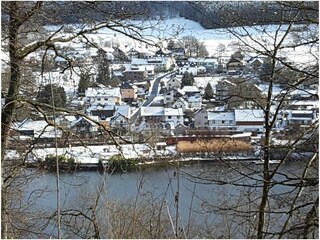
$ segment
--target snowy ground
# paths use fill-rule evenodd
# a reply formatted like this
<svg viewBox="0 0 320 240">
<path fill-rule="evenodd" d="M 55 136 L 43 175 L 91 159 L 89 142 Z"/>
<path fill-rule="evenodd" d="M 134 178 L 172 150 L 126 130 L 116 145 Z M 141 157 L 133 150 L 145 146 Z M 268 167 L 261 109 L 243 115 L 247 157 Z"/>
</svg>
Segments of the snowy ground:
<svg viewBox="0 0 320 240">
<path fill-rule="evenodd" d="M 143 22 L 151 27 L 139 32 L 149 39 L 159 42 L 159 45 L 166 46 L 167 39 L 175 35 L 174 39 L 178 39 L 184 36 L 193 35 L 199 40 L 204 42 L 209 53 L 209 56 L 218 56 L 217 47 L 222 43 L 226 48 L 222 56 L 229 58 L 238 48 L 241 41 L 247 43 L 251 46 L 260 49 L 259 44 L 263 44 L 269 48 L 273 45 L 272 33 L 277 30 L 277 26 L 271 26 L 251 28 L 246 28 L 247 31 L 254 36 L 256 42 L 248 37 L 242 37 L 241 40 L 237 39 L 225 30 L 204 29 L 199 23 L 182 18 L 174 18 L 161 21 L 152 20 Z M 126 36 L 108 29 L 104 29 L 92 34 L 87 34 L 87 37 L 97 44 L 104 46 L 108 43 L 115 43 L 119 45 L 122 50 L 127 51 L 133 47 L 140 51 L 154 52 L 158 49 L 153 46 L 148 46 L 144 43 L 133 40 Z M 38 85 L 51 81 L 63 86 L 69 96 L 76 92 L 79 79 L 79 75 L 66 71 L 63 75 L 58 72 L 45 73 L 43 78 L 40 73 L 36 73 Z M 302 46 L 300 47 L 283 49 L 281 55 L 298 64 L 305 66 L 316 61 L 314 57 L 318 55 L 318 50 L 315 45 L 313 55 L 310 52 L 308 46 Z M 97 51 L 93 48 L 85 49 L 83 41 L 78 40 L 71 43 L 62 43 L 61 46 L 75 48 L 79 53 L 87 55 Z M 199 80 L 199 78 L 196 82 L 197 86 L 205 86 L 210 79 Z M 240 28 L 234 28 L 233 30 L 239 33 L 245 33 L 244 29 Z M 282 45 L 290 45 L 293 39 L 289 38 Z M 50 26 L 46 29 L 53 31 L 58 28 L 56 26 Z M 249 49 L 245 54 L 254 56 Z M 133 21 L 137 26 L 142 22 Z M 283 25 L 280 29 L 285 30 L 287 26 Z M 217 80 L 212 79 L 213 83 Z"/>
<path fill-rule="evenodd" d="M 148 159 L 158 157 L 172 156 L 176 154 L 175 146 L 166 146 L 166 149 L 162 150 L 157 150 L 153 147 L 148 144 L 125 144 L 118 148 L 114 145 L 108 145 L 80 147 L 58 148 L 57 153 L 59 155 L 64 155 L 67 157 L 74 157 L 78 163 L 88 163 L 95 164 L 99 162 L 99 159 L 109 159 L 113 156 L 122 153 L 126 159 L 134 158 L 144 158 Z M 56 149 L 54 148 L 40 148 L 38 149 L 34 149 L 31 154 L 29 160 L 35 160 L 39 159 L 44 160 L 47 155 L 56 155 Z M 9 151 L 7 156 L 11 159 L 20 157 L 16 150 Z"/>
</svg>

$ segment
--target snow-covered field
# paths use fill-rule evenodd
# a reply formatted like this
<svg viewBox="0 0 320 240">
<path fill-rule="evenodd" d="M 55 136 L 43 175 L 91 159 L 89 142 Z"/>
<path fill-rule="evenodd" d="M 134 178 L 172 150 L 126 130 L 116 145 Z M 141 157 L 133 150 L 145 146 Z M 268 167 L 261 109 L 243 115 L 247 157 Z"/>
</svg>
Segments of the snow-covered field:
<svg viewBox="0 0 320 240">
<path fill-rule="evenodd" d="M 97 164 L 100 159 L 108 160 L 113 156 L 117 155 L 121 153 L 127 159 L 131 159 L 142 158 L 149 159 L 159 157 L 172 156 L 176 154 L 175 146 L 166 146 L 166 149 L 162 150 L 157 150 L 153 147 L 148 144 L 125 144 L 120 147 L 116 147 L 116 145 L 111 145 L 89 146 L 85 147 L 81 146 L 79 147 L 59 148 L 57 150 L 57 154 L 75 158 L 77 163 L 84 163 Z M 34 161 L 38 159 L 44 160 L 46 156 L 56 154 L 56 148 L 39 148 L 33 150 L 28 159 L 30 161 Z M 8 152 L 7 158 L 11 159 L 20 157 L 16 150 L 12 150 Z"/>
</svg>

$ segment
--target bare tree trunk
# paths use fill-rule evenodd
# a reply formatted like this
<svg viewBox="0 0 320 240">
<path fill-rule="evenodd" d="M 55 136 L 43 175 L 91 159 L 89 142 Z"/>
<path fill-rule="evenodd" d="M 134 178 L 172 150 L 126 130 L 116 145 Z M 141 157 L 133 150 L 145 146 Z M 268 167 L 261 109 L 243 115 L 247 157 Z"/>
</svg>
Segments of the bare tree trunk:
<svg viewBox="0 0 320 240">
<path fill-rule="evenodd" d="M 15 172 L 10 171 L 12 166 L 8 166 L 5 160 L 6 152 L 8 146 L 8 142 L 10 134 L 11 127 L 16 106 L 16 97 L 19 92 L 20 82 L 19 60 L 17 56 L 17 44 L 18 30 L 19 26 L 18 21 L 16 14 L 18 6 L 17 7 L 18 2 L 10 2 L 10 16 L 11 16 L 9 24 L 9 44 L 10 66 L 11 71 L 10 82 L 8 93 L 6 99 L 5 106 L 2 111 L 1 132 L 1 163 L 2 168 L 1 201 L 1 217 L 1 227 L 2 229 L 1 234 L 1 238 L 6 239 L 8 238 L 8 227 L 9 215 L 7 207 L 8 207 L 8 189 L 10 180 L 14 177 Z"/>
</svg>

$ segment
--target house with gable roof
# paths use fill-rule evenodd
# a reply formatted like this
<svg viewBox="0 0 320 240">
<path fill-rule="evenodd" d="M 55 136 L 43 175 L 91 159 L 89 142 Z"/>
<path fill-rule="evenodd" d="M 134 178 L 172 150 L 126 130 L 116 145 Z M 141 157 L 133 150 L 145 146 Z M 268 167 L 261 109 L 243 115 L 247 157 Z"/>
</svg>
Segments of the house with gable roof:
<svg viewBox="0 0 320 240">
<path fill-rule="evenodd" d="M 204 108 L 202 108 L 198 110 L 194 113 L 193 117 L 194 121 L 194 127 L 197 128 L 203 128 L 208 127 L 209 123 L 208 125 L 208 111 Z"/>
<path fill-rule="evenodd" d="M 131 84 L 127 82 L 123 82 L 120 88 L 121 93 L 122 101 L 127 102 L 134 101 L 137 97 L 137 88 L 136 86 Z"/>
<path fill-rule="evenodd" d="M 85 102 L 87 106 L 96 105 L 116 105 L 121 104 L 121 94 L 120 89 L 119 87 L 115 88 L 99 87 L 89 87 L 85 92 Z"/>
<path fill-rule="evenodd" d="M 80 117 L 71 123 L 71 130 L 73 130 L 79 134 L 83 136 L 89 137 L 90 136 L 96 136 L 99 131 L 99 127 L 94 121 L 99 122 L 100 122 L 100 120 L 98 116 L 90 116 L 90 119 L 95 120 L 93 121 L 89 120 L 89 119 L 82 117 Z"/>
<path fill-rule="evenodd" d="M 180 89 L 182 84 L 181 80 L 176 77 L 174 77 L 170 79 L 166 82 L 166 86 L 167 90 L 174 89 Z"/>
<path fill-rule="evenodd" d="M 185 86 L 180 90 L 185 93 L 185 95 L 189 97 L 192 96 L 196 95 L 200 95 L 200 91 L 201 92 L 198 87 L 194 86 Z"/>
<path fill-rule="evenodd" d="M 60 129 L 57 129 L 57 131 L 55 131 L 54 127 L 49 125 L 45 120 L 33 120 L 30 118 L 28 118 L 21 122 L 17 122 L 13 123 L 13 130 L 14 128 L 13 135 L 14 135 L 18 136 L 20 140 L 30 140 L 37 139 L 37 143 L 50 143 L 54 141 L 56 137 L 61 138 L 63 133 Z"/>
<path fill-rule="evenodd" d="M 230 91 L 237 85 L 233 83 L 226 79 L 224 79 L 220 81 L 215 85 L 215 90 L 216 94 L 215 97 L 216 101 L 221 102 L 227 102 L 229 95 Z"/>
<path fill-rule="evenodd" d="M 128 116 L 123 115 L 121 112 L 117 112 L 113 117 L 111 117 L 109 125 L 110 125 L 111 129 L 112 129 L 116 132 L 122 135 L 128 133 L 130 130 L 131 132 L 131 127 L 132 123 L 128 117 Z"/>
<path fill-rule="evenodd" d="M 148 107 L 141 107 L 141 111 L 140 115 L 141 121 L 145 123 L 145 129 L 149 129 L 153 126 L 155 126 L 161 129 L 174 129 L 179 123 L 183 123 L 184 119 L 184 114 L 182 109 L 181 108 L 173 109 L 175 108 L 171 108 L 159 107 L 152 106 Z"/>
<path fill-rule="evenodd" d="M 227 65 L 227 70 L 230 71 L 239 71 L 239 72 L 244 70 L 244 66 L 242 60 L 241 60 L 237 58 L 231 58 L 226 65 Z"/>
<path fill-rule="evenodd" d="M 146 66 L 132 65 L 131 64 L 130 68 L 123 71 L 123 76 L 125 81 L 139 82 L 144 81 L 148 79 L 148 72 Z"/>
<path fill-rule="evenodd" d="M 178 98 L 172 105 L 172 108 L 182 108 L 183 112 L 185 112 L 187 108 L 188 110 L 189 108 L 189 103 L 182 97 Z"/>
</svg>

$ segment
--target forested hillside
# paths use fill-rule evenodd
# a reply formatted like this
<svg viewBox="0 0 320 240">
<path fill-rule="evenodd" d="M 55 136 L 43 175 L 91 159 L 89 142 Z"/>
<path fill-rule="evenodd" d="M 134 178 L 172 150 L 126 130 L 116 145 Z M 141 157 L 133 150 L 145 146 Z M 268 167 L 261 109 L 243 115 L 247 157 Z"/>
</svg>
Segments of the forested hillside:
<svg viewBox="0 0 320 240">
<path fill-rule="evenodd" d="M 199 22 L 203 27 L 208 29 L 215 28 L 221 28 L 238 26 L 239 22 L 248 26 L 255 25 L 261 25 L 283 23 L 288 23 L 293 21 L 302 23 L 316 17 L 318 13 L 312 4 L 313 1 L 307 2 L 303 2 L 303 6 L 297 1 L 295 10 L 292 4 L 288 5 L 284 2 L 242 2 L 238 3 L 221 1 L 207 2 L 157 1 L 143 1 L 105 2 L 100 1 L 96 2 L 73 2 L 74 7 L 68 10 L 57 12 L 63 22 L 68 24 L 83 23 L 84 16 L 89 16 L 92 21 L 93 17 L 97 21 L 114 17 L 122 18 L 127 16 L 128 12 L 132 13 L 133 18 L 147 19 L 181 17 Z M 47 11 L 56 11 L 57 5 L 64 5 L 64 2 L 56 2 L 58 3 L 47 4 Z M 57 22 L 52 19 L 48 19 L 48 24 L 61 24 L 61 22 Z M 70 14 L 70 10 L 72 11 L 76 9 L 77 14 Z M 2 20 L 5 20 L 5 14 L 2 14 Z M 92 6 L 88 11 L 87 4 Z M 301 7 L 305 10 L 301 13 Z M 94 10 L 99 8 L 99 12 Z M 240 17 L 241 21 L 237 21 Z"/>
</svg>

